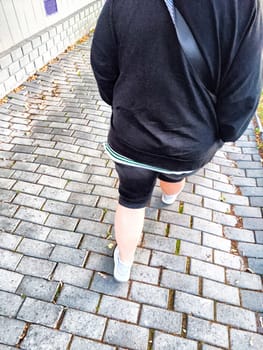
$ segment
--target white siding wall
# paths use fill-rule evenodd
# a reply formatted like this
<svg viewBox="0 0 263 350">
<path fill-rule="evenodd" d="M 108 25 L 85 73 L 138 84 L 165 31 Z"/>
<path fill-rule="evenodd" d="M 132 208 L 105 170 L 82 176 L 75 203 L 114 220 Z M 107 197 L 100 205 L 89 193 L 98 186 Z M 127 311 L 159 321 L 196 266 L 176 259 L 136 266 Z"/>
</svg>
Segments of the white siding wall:
<svg viewBox="0 0 263 350">
<path fill-rule="evenodd" d="M 47 63 L 61 53 L 69 46 L 88 33 L 95 26 L 97 19 L 105 0 L 57 0 L 58 9 L 58 13 L 46 17 L 43 0 L 0 0 L 0 99 L 20 85 Z"/>
<path fill-rule="evenodd" d="M 46 15 L 43 0 L 0 0 L 0 53 L 4 51 L 50 26 L 74 13 L 80 9 L 94 2 L 94 0 L 57 0 L 58 12 L 49 16 Z"/>
</svg>

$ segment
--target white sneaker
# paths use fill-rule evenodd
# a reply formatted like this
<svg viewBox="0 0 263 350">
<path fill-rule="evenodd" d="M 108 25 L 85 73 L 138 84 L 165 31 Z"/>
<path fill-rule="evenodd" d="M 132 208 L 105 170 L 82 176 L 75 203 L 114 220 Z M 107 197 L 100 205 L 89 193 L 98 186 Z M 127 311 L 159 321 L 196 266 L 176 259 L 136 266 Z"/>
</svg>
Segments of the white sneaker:
<svg viewBox="0 0 263 350">
<path fill-rule="evenodd" d="M 178 194 L 172 195 L 168 195 L 163 193 L 161 199 L 163 203 L 169 205 L 173 204 L 176 200 L 178 196 Z"/>
<path fill-rule="evenodd" d="M 119 253 L 119 249 L 117 245 L 114 251 L 114 271 L 113 275 L 116 281 L 121 282 L 126 282 L 129 280 L 131 271 L 132 264 L 125 263 L 120 260 Z"/>
</svg>

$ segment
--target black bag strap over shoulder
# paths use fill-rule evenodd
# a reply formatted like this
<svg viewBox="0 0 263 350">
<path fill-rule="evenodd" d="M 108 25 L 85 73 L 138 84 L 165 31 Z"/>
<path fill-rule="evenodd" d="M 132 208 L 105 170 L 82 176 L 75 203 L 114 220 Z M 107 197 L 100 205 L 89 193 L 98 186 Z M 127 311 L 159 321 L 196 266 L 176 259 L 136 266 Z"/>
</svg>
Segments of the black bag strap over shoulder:
<svg viewBox="0 0 263 350">
<path fill-rule="evenodd" d="M 201 83 L 206 89 L 210 95 L 213 101 L 216 102 L 216 96 L 204 86 L 204 83 L 202 82 L 202 78 L 205 74 L 207 68 L 206 63 L 196 41 L 191 30 L 183 17 L 175 5 L 173 0 L 164 0 L 171 17 L 177 36 L 179 42 L 188 60 L 194 69 L 198 79 Z"/>
</svg>

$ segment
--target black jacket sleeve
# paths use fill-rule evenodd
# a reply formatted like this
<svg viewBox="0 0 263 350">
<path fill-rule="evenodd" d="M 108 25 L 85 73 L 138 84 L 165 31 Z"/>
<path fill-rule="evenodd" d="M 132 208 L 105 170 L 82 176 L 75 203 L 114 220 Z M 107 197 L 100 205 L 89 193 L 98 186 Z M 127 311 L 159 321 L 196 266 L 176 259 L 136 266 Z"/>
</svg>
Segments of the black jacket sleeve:
<svg viewBox="0 0 263 350">
<path fill-rule="evenodd" d="M 263 36 L 262 13 L 262 9 L 259 1 L 255 1 L 255 6 L 253 15 L 248 26 L 245 34 L 229 71 L 226 76 L 226 78 L 221 85 L 218 97 L 217 108 L 217 117 L 219 126 L 220 136 L 223 141 L 235 141 L 240 137 L 247 127 L 256 110 L 259 100 L 262 87 L 262 46 Z"/>
<path fill-rule="evenodd" d="M 119 72 L 118 69 L 118 63 L 117 42 L 112 24 L 112 18 L 111 14 L 112 8 L 112 0 L 107 0 L 103 8 L 99 18 L 97 24 L 95 31 L 92 45 L 91 50 L 91 63 L 96 80 L 98 85 L 99 91 L 102 98 L 107 104 L 112 104 L 113 92 L 114 85 L 118 77 Z"/>
</svg>

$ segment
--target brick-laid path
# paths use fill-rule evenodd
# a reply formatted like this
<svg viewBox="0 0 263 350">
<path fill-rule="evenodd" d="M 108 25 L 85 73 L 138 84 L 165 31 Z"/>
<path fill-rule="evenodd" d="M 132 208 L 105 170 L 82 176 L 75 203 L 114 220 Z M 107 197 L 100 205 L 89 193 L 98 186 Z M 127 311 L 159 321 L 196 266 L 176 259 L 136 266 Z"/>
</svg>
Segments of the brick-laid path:
<svg viewBox="0 0 263 350">
<path fill-rule="evenodd" d="M 174 205 L 165 207 L 160 204 L 160 190 L 157 185 L 146 218 L 143 239 L 137 253 L 130 282 L 126 284 L 118 284 L 112 279 L 114 234 L 113 221 L 118 194 L 116 171 L 101 146 L 106 137 L 111 109 L 100 100 L 89 63 L 90 41 L 62 55 L 34 80 L 26 83 L 23 91 L 10 94 L 7 102 L 0 106 L 0 167 L 0 350 L 22 349 L 29 350 L 161 350 L 209 350 L 220 349 L 243 350 L 263 350 L 263 300 L 261 275 L 263 271 L 263 174 L 262 163 L 257 150 L 252 125 L 236 143 L 225 145 L 209 164 L 196 175 L 188 178 L 185 190 Z"/>
</svg>

